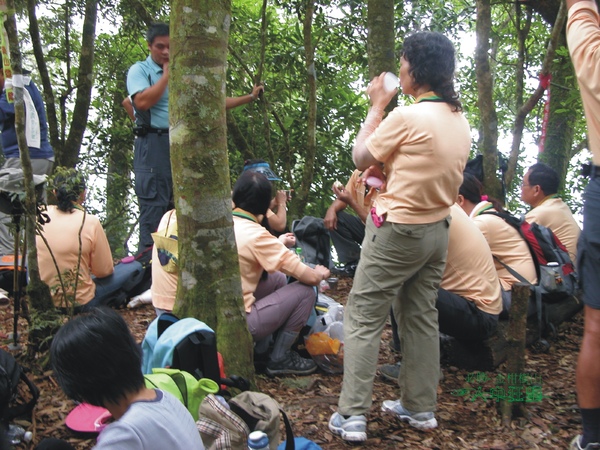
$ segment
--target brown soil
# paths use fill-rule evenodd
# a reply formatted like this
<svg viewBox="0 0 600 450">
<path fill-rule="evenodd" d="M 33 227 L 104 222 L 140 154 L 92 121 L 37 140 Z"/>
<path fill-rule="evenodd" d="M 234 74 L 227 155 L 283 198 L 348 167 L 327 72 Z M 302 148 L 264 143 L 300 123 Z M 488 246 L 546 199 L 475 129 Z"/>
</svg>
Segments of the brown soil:
<svg viewBox="0 0 600 450">
<path fill-rule="evenodd" d="M 571 438 L 580 431 L 580 421 L 576 403 L 575 380 L 575 365 L 582 333 L 582 317 L 579 313 L 574 319 L 562 325 L 548 353 L 535 354 L 528 350 L 526 371 L 541 383 L 543 398 L 533 397 L 531 402 L 525 403 L 529 418 L 515 418 L 509 427 L 503 429 L 495 400 L 486 398 L 499 376 L 506 375 L 504 364 L 492 372 L 474 373 L 448 366 L 443 367 L 444 378 L 438 387 L 438 428 L 428 433 L 420 432 L 380 412 L 381 401 L 398 397 L 398 386 L 376 376 L 373 393 L 373 404 L 368 419 L 368 441 L 360 447 L 378 449 L 410 448 L 415 449 L 548 449 L 567 448 Z M 333 375 L 320 371 L 310 376 L 271 378 L 261 375 L 257 376 L 258 388 L 280 402 L 290 418 L 296 435 L 306 437 L 316 442 L 324 449 L 348 449 L 353 447 L 330 433 L 327 428 L 327 421 L 336 407 L 343 375 Z M 64 418 L 75 404 L 66 398 L 53 379 L 50 371 L 40 372 L 36 366 L 30 374 L 42 392 L 34 416 L 33 423 L 20 422 L 34 433 L 33 443 L 50 436 L 67 439 L 78 449 L 92 448 L 95 439 L 86 436 L 76 436 L 65 427 Z M 138 309 L 121 311 L 136 337 L 141 341 L 148 325 L 154 318 L 154 309 L 148 305 Z M 10 342 L 5 336 L 13 327 L 12 304 L 0 306 L 0 346 L 5 349 Z M 379 357 L 379 364 L 394 363 L 398 358 L 390 349 L 391 331 L 388 325 L 382 338 Z M 341 277 L 337 291 L 328 295 L 344 303 L 351 286 L 352 279 Z M 27 323 L 21 318 L 19 330 L 23 335 L 19 342 L 26 342 Z M 34 448 L 30 444 L 19 448 Z"/>
</svg>

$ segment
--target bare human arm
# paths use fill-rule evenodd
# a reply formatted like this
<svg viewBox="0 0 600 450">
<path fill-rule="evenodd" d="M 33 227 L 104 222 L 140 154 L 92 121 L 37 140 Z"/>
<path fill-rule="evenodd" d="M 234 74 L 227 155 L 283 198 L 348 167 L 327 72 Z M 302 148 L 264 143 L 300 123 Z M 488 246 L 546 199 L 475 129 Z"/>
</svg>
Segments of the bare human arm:
<svg viewBox="0 0 600 450">
<path fill-rule="evenodd" d="M 357 169 L 364 170 L 373 165 L 378 164 L 378 161 L 371 154 L 366 145 L 366 141 L 383 119 L 384 110 L 396 93 L 395 91 L 386 91 L 383 84 L 384 72 L 374 79 L 368 84 L 367 91 L 371 105 L 368 115 L 357 136 L 353 150 L 353 160 Z"/>
<path fill-rule="evenodd" d="M 283 190 L 278 190 L 275 197 L 271 202 L 270 209 L 275 213 L 268 217 L 269 226 L 274 230 L 278 232 L 283 232 L 287 225 L 287 201 L 288 199 L 287 192 Z"/>
<path fill-rule="evenodd" d="M 258 98 L 261 92 L 264 92 L 264 85 L 255 85 L 251 93 L 243 96 L 235 97 L 226 97 L 226 109 L 230 109 L 246 104 L 250 103 Z"/>
<path fill-rule="evenodd" d="M 132 99 L 128 96 L 122 101 L 122 105 L 126 111 L 129 117 L 132 121 L 135 121 L 135 117 L 134 110 L 131 100 Z"/>
</svg>

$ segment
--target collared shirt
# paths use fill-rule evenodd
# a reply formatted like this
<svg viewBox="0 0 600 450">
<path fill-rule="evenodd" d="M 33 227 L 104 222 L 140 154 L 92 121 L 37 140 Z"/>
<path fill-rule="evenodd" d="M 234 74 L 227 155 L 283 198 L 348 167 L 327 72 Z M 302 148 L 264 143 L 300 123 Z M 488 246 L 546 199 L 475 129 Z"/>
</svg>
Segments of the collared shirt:
<svg viewBox="0 0 600 450">
<path fill-rule="evenodd" d="M 458 205 L 454 204 L 450 207 L 452 219 L 450 226 L 447 260 L 440 287 L 473 302 L 481 310 L 489 314 L 500 314 L 502 306 L 500 283 L 494 264 L 492 253 L 484 236 L 474 223 Z"/>
<path fill-rule="evenodd" d="M 164 73 L 162 67 L 155 63 L 149 54 L 145 61 L 138 61 L 130 68 L 127 77 L 127 87 L 129 95 L 133 98 L 135 94 L 139 93 L 157 83 Z M 150 108 L 151 122 L 150 126 L 153 128 L 165 129 L 169 129 L 168 98 L 168 87 L 158 102 Z M 135 106 L 135 98 L 133 101 Z"/>
<path fill-rule="evenodd" d="M 491 202 L 484 201 L 475 206 L 470 217 L 483 234 L 493 255 L 533 284 L 537 284 L 537 276 L 535 266 L 528 246 L 517 230 L 503 219 L 493 214 L 485 214 L 485 211 L 496 212 Z M 493 260 L 502 286 L 505 291 L 510 291 L 513 284 L 519 282 L 498 260 Z"/>
<path fill-rule="evenodd" d="M 387 180 L 386 189 L 381 189 L 375 203 L 377 214 L 381 216 L 387 213 L 387 220 L 394 223 L 421 224 L 437 222 L 449 215 L 451 206 L 455 201 L 463 176 L 463 172 L 469 153 L 471 141 L 469 124 L 463 114 L 452 111 L 452 106 L 444 102 L 428 101 L 434 93 L 429 92 L 417 98 L 417 103 L 407 106 L 398 106 L 386 117 L 372 134 L 367 138 L 366 145 L 372 156 L 377 160 L 384 163 Z"/>
<path fill-rule="evenodd" d="M 526 214 L 525 218 L 529 222 L 537 223 L 551 229 L 556 236 L 567 249 L 571 258 L 571 261 L 575 263 L 577 254 L 577 242 L 581 231 L 568 206 L 561 199 L 554 196 L 548 196 L 538 205 Z"/>
<path fill-rule="evenodd" d="M 600 20 L 597 8 L 593 1 L 580 1 L 569 9 L 566 35 L 570 53 L 580 88 L 588 129 L 589 148 L 593 155 L 594 165 L 600 165 L 600 54 L 599 50 L 600 44 Z"/>
</svg>

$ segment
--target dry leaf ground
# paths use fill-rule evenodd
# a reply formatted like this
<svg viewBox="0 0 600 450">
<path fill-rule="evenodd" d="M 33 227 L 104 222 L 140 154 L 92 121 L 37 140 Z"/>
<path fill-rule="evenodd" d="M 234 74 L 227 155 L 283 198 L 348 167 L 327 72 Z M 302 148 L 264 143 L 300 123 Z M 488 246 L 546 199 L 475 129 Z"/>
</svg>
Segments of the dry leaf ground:
<svg viewBox="0 0 600 450">
<path fill-rule="evenodd" d="M 489 397 L 500 377 L 507 376 L 503 365 L 492 372 L 474 373 L 453 367 L 443 366 L 444 377 L 438 388 L 438 429 L 428 433 L 420 432 L 380 412 L 381 401 L 398 397 L 398 389 L 396 385 L 377 377 L 374 384 L 373 403 L 368 419 L 368 441 L 360 446 L 353 446 L 345 443 L 328 431 L 327 422 L 335 408 L 343 376 L 328 374 L 320 371 L 308 377 L 290 377 L 272 378 L 258 374 L 257 382 L 259 389 L 275 398 L 284 408 L 291 419 L 296 435 L 304 436 L 316 442 L 324 449 L 348 449 L 361 447 L 371 449 L 481 449 L 498 450 L 521 449 L 566 449 L 571 438 L 580 431 L 580 421 L 576 403 L 575 380 L 575 365 L 582 333 L 582 315 L 578 315 L 562 325 L 548 353 L 527 353 L 527 372 L 542 388 L 529 387 L 529 400 L 526 404 L 530 418 L 515 418 L 507 430 L 501 426 L 496 401 Z M 89 436 L 76 436 L 64 427 L 64 419 L 74 404 L 64 396 L 52 378 L 50 372 L 41 373 L 34 367 L 30 375 L 41 390 L 40 400 L 36 408 L 33 423 L 22 423 L 34 432 L 34 443 L 47 436 L 66 438 L 80 450 L 93 447 L 94 438 Z M 121 311 L 136 337 L 141 341 L 148 325 L 154 317 L 154 310 L 150 305 L 138 309 Z M 382 338 L 379 359 L 380 364 L 396 362 L 397 357 L 388 347 L 392 331 L 387 327 Z M 12 331 L 12 305 L 0 306 L 1 334 Z M 343 304 L 350 289 L 352 280 L 341 277 L 337 291 L 329 294 Z M 27 323 L 20 320 L 20 333 L 26 333 Z M 4 337 L 0 342 L 3 348 L 10 342 Z M 31 444 L 20 448 L 34 448 Z"/>
</svg>

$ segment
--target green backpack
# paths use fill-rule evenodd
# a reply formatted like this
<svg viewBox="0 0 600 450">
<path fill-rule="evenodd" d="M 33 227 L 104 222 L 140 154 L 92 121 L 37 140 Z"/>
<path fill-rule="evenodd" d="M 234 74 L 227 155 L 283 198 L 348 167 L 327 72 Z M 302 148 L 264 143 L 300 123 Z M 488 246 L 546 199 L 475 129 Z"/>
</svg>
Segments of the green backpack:
<svg viewBox="0 0 600 450">
<path fill-rule="evenodd" d="M 182 371 L 178 369 L 162 368 L 152 368 L 153 373 L 144 375 L 146 387 L 152 389 L 159 389 L 171 394 L 184 404 L 193 417 L 194 421 L 198 420 L 198 413 L 200 404 L 207 394 L 215 394 L 219 392 L 219 387 L 215 381 L 205 378 L 198 380 L 193 376 L 187 372 Z"/>
</svg>

